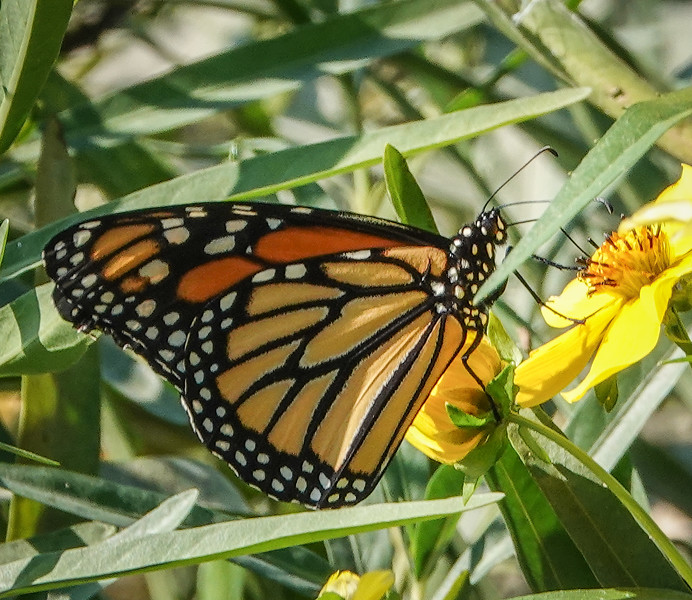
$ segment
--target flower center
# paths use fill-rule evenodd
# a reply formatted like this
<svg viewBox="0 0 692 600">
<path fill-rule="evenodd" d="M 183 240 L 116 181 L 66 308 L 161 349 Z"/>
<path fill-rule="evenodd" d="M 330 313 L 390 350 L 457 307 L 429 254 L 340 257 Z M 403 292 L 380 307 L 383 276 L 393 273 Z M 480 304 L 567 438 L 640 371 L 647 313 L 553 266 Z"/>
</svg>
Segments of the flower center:
<svg viewBox="0 0 692 600">
<path fill-rule="evenodd" d="M 615 233 L 611 234 L 586 263 L 585 269 L 578 276 L 589 285 L 589 295 L 607 288 L 618 293 L 627 298 L 637 297 L 641 288 L 652 283 L 670 264 L 670 249 L 668 237 L 659 227 L 640 226 L 622 235 Z"/>
</svg>

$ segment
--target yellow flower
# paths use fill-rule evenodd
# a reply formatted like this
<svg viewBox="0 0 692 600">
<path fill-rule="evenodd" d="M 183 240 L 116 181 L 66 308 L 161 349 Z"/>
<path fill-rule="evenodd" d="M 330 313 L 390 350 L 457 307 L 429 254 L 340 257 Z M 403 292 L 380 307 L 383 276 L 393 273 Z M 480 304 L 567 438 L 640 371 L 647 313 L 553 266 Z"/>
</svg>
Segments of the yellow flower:
<svg viewBox="0 0 692 600">
<path fill-rule="evenodd" d="M 451 421 L 446 409 L 448 403 L 473 416 L 481 416 L 491 410 L 487 395 L 463 364 L 458 357 L 451 364 L 437 383 L 406 433 L 406 439 L 419 450 L 436 461 L 447 464 L 457 463 L 488 437 L 492 430 L 492 425 L 478 428 L 459 428 Z M 469 366 L 478 377 L 486 384 L 501 370 L 501 361 L 497 351 L 484 336 L 478 348 L 474 350 L 469 359 Z M 468 340 L 466 347 L 471 344 Z"/>
<path fill-rule="evenodd" d="M 318 599 L 324 597 L 328 594 L 335 594 L 344 600 L 381 600 L 394 583 L 394 577 L 392 571 L 374 571 L 366 573 L 362 577 L 350 571 L 337 571 L 332 574 L 320 592 Z"/>
<path fill-rule="evenodd" d="M 657 343 L 662 322 L 675 285 L 692 271 L 692 237 L 681 225 L 669 222 L 642 225 L 630 222 L 621 233 L 613 233 L 593 255 L 577 279 L 570 282 L 560 296 L 549 300 L 547 304 L 554 310 L 573 319 L 584 319 L 584 324 L 573 325 L 568 331 L 535 350 L 516 370 L 515 383 L 521 388 L 516 400 L 521 406 L 533 406 L 549 399 L 567 386 L 584 368 L 593 355 L 590 371 L 574 389 L 561 393 L 568 402 L 578 401 L 589 389 L 647 355 Z M 664 190 L 656 201 L 648 206 L 657 207 L 666 202 L 684 201 L 692 212 L 692 167 L 684 164 L 682 175 L 678 182 Z M 543 315 L 549 325 L 563 328 L 571 323 L 544 307 Z"/>
</svg>

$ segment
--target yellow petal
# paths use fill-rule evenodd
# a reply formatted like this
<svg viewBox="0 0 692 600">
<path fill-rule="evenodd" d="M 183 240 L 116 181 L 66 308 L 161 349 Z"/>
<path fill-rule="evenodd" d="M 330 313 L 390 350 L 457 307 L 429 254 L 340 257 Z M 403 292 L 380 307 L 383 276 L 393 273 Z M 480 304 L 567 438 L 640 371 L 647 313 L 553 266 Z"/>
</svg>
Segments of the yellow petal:
<svg viewBox="0 0 692 600">
<path fill-rule="evenodd" d="M 458 428 L 451 421 L 446 409 L 446 403 L 454 405 L 465 413 L 480 416 L 491 409 L 487 396 L 479 384 L 466 368 L 461 360 L 464 349 L 453 361 L 435 386 L 406 433 L 406 440 L 432 459 L 445 464 L 453 464 L 465 457 L 468 452 L 484 441 L 489 432 L 489 428 Z M 501 361 L 497 352 L 485 336 L 478 347 L 473 351 L 468 360 L 469 368 L 483 381 L 487 383 L 498 373 L 501 367 Z"/>
<path fill-rule="evenodd" d="M 575 325 L 569 330 L 546 344 L 531 352 L 529 358 L 520 364 L 515 371 L 515 384 L 519 386 L 519 392 L 516 398 L 518 404 L 525 407 L 534 406 L 548 400 L 566 387 L 585 367 L 601 341 L 604 333 L 620 309 L 623 300 L 616 297 L 607 296 L 610 301 L 594 314 L 588 317 L 583 325 Z"/>
<path fill-rule="evenodd" d="M 683 257 L 667 269 L 658 279 L 663 280 L 666 278 L 674 278 L 676 281 L 692 272 L 692 253 Z"/>
<path fill-rule="evenodd" d="M 361 578 L 357 589 L 351 600 L 380 600 L 394 584 L 394 576 L 392 572 L 388 570 L 383 570 L 379 571 L 366 572 Z"/>
<path fill-rule="evenodd" d="M 663 190 L 659 195 L 655 201 L 656 204 L 679 200 L 681 199 L 692 198 L 692 166 L 683 163 L 680 177 L 677 181 Z"/>
<path fill-rule="evenodd" d="M 589 373 L 577 387 L 562 394 L 567 401 L 573 402 L 579 399 L 592 387 L 647 355 L 655 346 L 659 338 L 661 323 L 677 278 L 668 271 L 651 285 L 641 289 L 639 298 L 633 300 L 624 305 L 616 316 L 606 332 L 597 352 Z"/>
<path fill-rule="evenodd" d="M 585 319 L 598 311 L 615 300 L 619 295 L 605 291 L 600 291 L 596 294 L 589 294 L 589 286 L 584 282 L 578 279 L 574 279 L 569 282 L 559 296 L 550 298 L 546 303 L 547 307 L 541 308 L 545 322 L 552 327 L 561 328 L 573 325 L 572 322 L 557 315 L 554 311 L 573 319 Z"/>
<path fill-rule="evenodd" d="M 324 594 L 329 593 L 334 593 L 345 599 L 350 599 L 356 592 L 361 578 L 356 574 L 347 570 L 334 572 L 329 578 L 321 590 L 318 599 Z"/>
<path fill-rule="evenodd" d="M 675 256 L 680 256 L 690 251 L 692 247 L 692 167 L 682 163 L 682 173 L 677 182 L 664 189 L 655 201 L 644 206 L 637 211 L 629 218 L 622 220 L 618 232 L 623 233 L 641 225 L 651 225 L 662 222 L 671 242 L 671 246 Z"/>
</svg>

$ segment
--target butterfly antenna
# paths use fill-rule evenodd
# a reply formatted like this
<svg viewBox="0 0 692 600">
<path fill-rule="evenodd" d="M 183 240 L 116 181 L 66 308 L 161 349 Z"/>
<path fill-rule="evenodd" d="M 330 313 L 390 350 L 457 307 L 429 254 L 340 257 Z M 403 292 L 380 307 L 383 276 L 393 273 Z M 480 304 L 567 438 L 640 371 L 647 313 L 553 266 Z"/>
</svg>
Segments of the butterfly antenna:
<svg viewBox="0 0 692 600">
<path fill-rule="evenodd" d="M 541 155 L 548 152 L 557 158 L 558 154 L 551 146 L 545 146 L 539 150 L 530 158 L 494 191 L 484 204 L 482 212 L 485 212 L 488 206 L 495 196 L 520 172 Z"/>
<path fill-rule="evenodd" d="M 563 270 L 579 270 L 576 268 L 558 264 L 537 255 L 532 255 L 534 259 L 549 265 L 557 267 Z M 582 248 L 565 229 L 561 227 L 560 230 L 564 235 L 572 244 L 580 252 L 585 256 L 590 254 Z M 533 223 L 539 219 L 532 218 L 530 219 L 521 220 L 507 223 L 507 228 L 522 224 Z M 525 203 L 523 202 L 519 203 L 513 203 L 510 205 Z M 594 243 L 589 237 L 589 242 Z M 502 206 L 497 208 L 503 208 Z"/>
</svg>

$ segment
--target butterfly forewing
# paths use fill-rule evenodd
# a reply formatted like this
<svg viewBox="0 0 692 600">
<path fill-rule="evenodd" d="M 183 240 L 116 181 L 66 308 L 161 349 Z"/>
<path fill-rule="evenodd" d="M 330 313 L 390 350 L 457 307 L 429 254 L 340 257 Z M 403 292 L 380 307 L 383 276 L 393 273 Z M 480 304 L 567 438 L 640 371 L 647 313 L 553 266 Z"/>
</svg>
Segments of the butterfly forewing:
<svg viewBox="0 0 692 600">
<path fill-rule="evenodd" d="M 120 345 L 131 347 L 180 390 L 195 430 L 212 451 L 226 460 L 243 479 L 280 499 L 299 501 L 310 506 L 339 506 L 356 502 L 369 495 L 429 391 L 470 334 L 483 328 L 456 309 L 449 285 L 449 239 L 393 223 L 344 213 L 275 205 L 210 204 L 123 213 L 87 221 L 63 231 L 46 246 L 44 258 L 49 275 L 57 282 L 54 297 L 61 314 L 84 330 L 98 329 L 112 335 Z"/>
<path fill-rule="evenodd" d="M 56 283 L 54 300 L 62 316 L 84 330 L 98 329 L 113 336 L 121 346 L 128 346 L 143 356 L 156 371 L 182 391 L 185 341 L 191 323 L 206 303 L 271 265 L 280 265 L 320 254 L 421 242 L 418 231 L 384 221 L 340 213 L 277 205 L 261 205 L 261 216 L 252 205 L 209 204 L 196 207 L 184 206 L 112 215 L 83 222 L 63 231 L 50 241 L 43 253 L 48 274 Z M 430 242 L 444 242 L 444 238 L 425 233 Z"/>
</svg>

